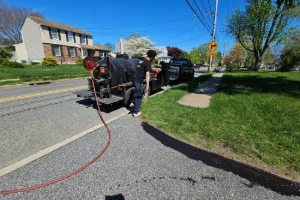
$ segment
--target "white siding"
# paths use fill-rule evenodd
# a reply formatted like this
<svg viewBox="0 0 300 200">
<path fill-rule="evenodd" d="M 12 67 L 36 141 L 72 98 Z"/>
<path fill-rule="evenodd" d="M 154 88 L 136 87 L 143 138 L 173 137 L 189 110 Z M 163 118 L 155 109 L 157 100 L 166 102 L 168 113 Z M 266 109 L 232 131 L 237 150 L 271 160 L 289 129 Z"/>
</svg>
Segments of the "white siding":
<svg viewBox="0 0 300 200">
<path fill-rule="evenodd" d="M 27 56 L 26 60 L 40 60 L 44 57 L 44 53 L 43 49 L 41 32 L 40 29 L 40 25 L 35 22 L 32 19 L 28 18 L 27 17 L 21 30 L 24 46 L 25 44 L 25 48 L 26 56 Z"/>
<path fill-rule="evenodd" d="M 26 55 L 24 43 L 19 43 L 21 44 L 16 44 L 14 45 L 15 49 L 14 53 L 13 51 L 13 56 L 12 60 L 14 60 L 19 61 L 19 62 L 23 60 L 27 60 L 27 56 Z"/>
<path fill-rule="evenodd" d="M 60 32 L 61 40 L 51 39 L 50 40 L 50 36 L 49 32 L 48 27 L 44 26 L 40 26 L 42 27 L 42 31 L 43 43 L 54 44 L 59 45 L 72 46 L 76 47 L 80 47 L 80 38 L 78 33 L 75 33 L 75 38 L 76 42 L 68 42 L 66 38 L 66 31 L 64 30 L 60 30 Z M 93 41 L 91 36 L 88 36 L 88 45 L 93 46 Z"/>
</svg>

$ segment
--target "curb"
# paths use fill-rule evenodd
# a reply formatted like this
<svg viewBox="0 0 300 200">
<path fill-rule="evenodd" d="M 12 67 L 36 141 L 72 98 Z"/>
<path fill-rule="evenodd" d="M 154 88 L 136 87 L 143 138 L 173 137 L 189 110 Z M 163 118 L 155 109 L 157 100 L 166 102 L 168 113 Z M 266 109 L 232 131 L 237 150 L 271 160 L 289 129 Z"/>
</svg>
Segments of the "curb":
<svg viewBox="0 0 300 200">
<path fill-rule="evenodd" d="M 270 173 L 258 168 L 236 161 L 222 156 L 214 153 L 203 150 L 199 148 L 186 143 L 175 138 L 156 128 L 143 120 L 141 124 L 144 130 L 150 135 L 159 141 L 164 145 L 177 151 L 183 154 L 189 158 L 194 160 L 198 160 L 202 161 L 206 165 L 225 170 L 225 171 L 230 172 L 248 180 L 252 183 L 249 184 L 243 183 L 246 187 L 252 188 L 258 185 L 262 186 L 283 195 L 294 196 L 300 197 L 300 183 Z"/>
</svg>

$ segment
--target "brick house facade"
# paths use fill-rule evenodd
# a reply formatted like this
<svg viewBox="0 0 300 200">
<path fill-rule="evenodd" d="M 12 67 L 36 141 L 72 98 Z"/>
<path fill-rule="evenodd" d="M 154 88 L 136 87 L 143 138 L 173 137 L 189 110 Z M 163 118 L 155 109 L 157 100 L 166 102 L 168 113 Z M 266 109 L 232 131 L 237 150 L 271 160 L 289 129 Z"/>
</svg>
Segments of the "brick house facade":
<svg viewBox="0 0 300 200">
<path fill-rule="evenodd" d="M 23 55 L 16 59 L 16 61 L 36 62 L 40 62 L 46 56 L 52 56 L 56 59 L 58 63 L 75 63 L 77 59 L 92 55 L 99 56 L 107 54 L 111 51 L 107 48 L 97 44 L 93 44 L 93 40 L 91 34 L 83 30 L 78 28 L 32 16 L 26 18 L 21 30 L 23 41 L 20 46 L 20 48 L 15 48 L 23 52 L 16 52 L 15 55 Z"/>
</svg>

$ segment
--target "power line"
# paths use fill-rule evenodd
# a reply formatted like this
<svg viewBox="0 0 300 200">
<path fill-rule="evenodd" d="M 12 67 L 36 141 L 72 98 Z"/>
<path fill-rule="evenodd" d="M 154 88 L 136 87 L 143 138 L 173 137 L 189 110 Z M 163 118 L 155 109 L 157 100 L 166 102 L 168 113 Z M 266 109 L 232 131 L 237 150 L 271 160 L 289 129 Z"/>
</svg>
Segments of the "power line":
<svg viewBox="0 0 300 200">
<path fill-rule="evenodd" d="M 201 19 L 197 13 L 196 13 L 194 9 L 188 1 L 189 0 L 186 0 L 187 3 L 197 17 L 200 21 L 201 23 L 211 35 L 212 33 L 212 31 L 210 29 L 210 27 L 209 29 Z"/>
<path fill-rule="evenodd" d="M 170 39 L 166 41 L 161 43 L 162 44 L 164 44 L 182 35 L 188 32 L 188 31 L 192 31 L 190 30 L 192 29 L 198 24 L 196 24 L 191 27 L 187 29 L 185 30 L 187 31 L 185 31 Z"/>
<path fill-rule="evenodd" d="M 191 16 L 187 16 L 189 17 L 184 17 L 171 20 L 158 22 L 157 23 L 147 24 L 138 25 L 134 26 L 122 27 L 116 27 L 118 28 L 114 27 L 106 28 L 102 27 L 98 27 L 82 28 L 83 29 L 119 29 L 134 28 L 138 27 L 151 26 L 155 25 L 160 24 L 171 22 L 185 19 L 193 17 Z"/>
<path fill-rule="evenodd" d="M 212 8 L 211 10 L 210 0 L 208 0 L 209 10 L 210 8 L 210 13 L 213 13 Z"/>
<path fill-rule="evenodd" d="M 206 13 L 210 13 L 209 12 L 204 3 L 203 0 L 200 0 L 200 1 L 202 4 L 206 12 Z M 214 21 L 213 20 L 213 18 L 212 20 L 211 15 L 209 15 L 210 17 L 209 16 L 210 20 Z"/>
<path fill-rule="evenodd" d="M 199 35 L 195 37 L 187 40 L 182 41 L 178 43 L 174 43 L 176 44 L 180 44 L 188 42 L 192 40 L 199 39 L 200 36 L 203 36 L 201 35 Z"/>
<path fill-rule="evenodd" d="M 199 7 L 196 1 L 194 0 L 193 0 L 196 5 L 196 6 L 198 9 L 203 18 L 201 18 L 205 20 L 203 21 L 205 21 L 207 26 L 211 29 L 210 25 L 205 18 L 203 13 Z"/>
</svg>

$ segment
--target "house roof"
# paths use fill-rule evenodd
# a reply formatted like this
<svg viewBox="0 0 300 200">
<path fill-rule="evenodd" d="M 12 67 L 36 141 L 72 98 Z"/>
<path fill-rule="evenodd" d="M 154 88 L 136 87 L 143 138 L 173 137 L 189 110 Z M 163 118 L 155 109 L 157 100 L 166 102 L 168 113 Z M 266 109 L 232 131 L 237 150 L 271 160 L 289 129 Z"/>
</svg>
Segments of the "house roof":
<svg viewBox="0 0 300 200">
<path fill-rule="evenodd" d="M 94 44 L 94 46 L 97 47 L 95 48 L 103 51 L 107 51 L 110 52 L 111 50 L 99 44 Z"/>
<path fill-rule="evenodd" d="M 91 34 L 81 29 L 76 27 L 70 26 L 55 22 L 32 16 L 28 16 L 28 18 L 32 19 L 32 20 L 41 25 L 57 28 L 62 30 L 71 31 L 77 33 L 83 34 L 85 35 L 92 36 Z"/>
</svg>

